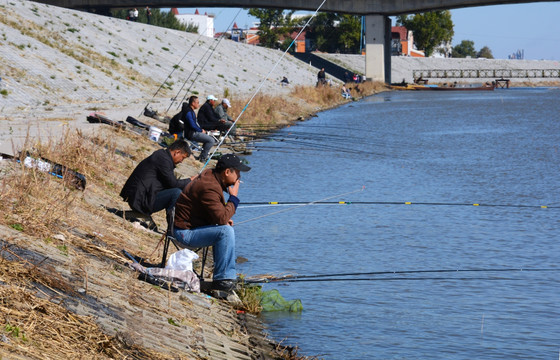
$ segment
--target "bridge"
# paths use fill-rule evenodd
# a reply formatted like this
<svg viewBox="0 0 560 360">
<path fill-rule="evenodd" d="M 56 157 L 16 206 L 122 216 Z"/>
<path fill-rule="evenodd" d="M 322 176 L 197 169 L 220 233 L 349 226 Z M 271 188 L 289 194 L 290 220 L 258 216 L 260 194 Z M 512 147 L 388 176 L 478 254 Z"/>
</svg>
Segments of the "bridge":
<svg viewBox="0 0 560 360">
<path fill-rule="evenodd" d="M 426 70 L 413 70 L 413 77 L 417 83 L 421 82 L 426 83 L 428 79 L 459 79 L 464 78 L 495 79 L 494 82 L 497 87 L 502 88 L 506 87 L 509 88 L 510 78 L 517 78 L 531 79 L 536 78 L 545 78 L 556 79 L 560 78 L 560 69 L 450 69 L 446 70 L 438 69 L 430 69 Z"/>
<path fill-rule="evenodd" d="M 366 60 L 365 73 L 367 79 L 387 82 L 391 82 L 391 56 L 390 52 L 391 32 L 391 23 L 389 16 L 424 12 L 428 11 L 480 6 L 538 2 L 547 2 L 540 0 L 398 0 L 327 0 L 319 11 L 326 12 L 338 12 L 365 16 L 365 42 Z M 156 8 L 169 7 L 228 7 L 241 8 L 281 8 L 299 10 L 315 10 L 321 5 L 322 0 L 223 0 L 36 0 L 39 2 L 61 7 L 83 10 L 120 7 L 141 7 L 148 6 Z M 560 0 L 547 0 L 551 2 Z"/>
</svg>

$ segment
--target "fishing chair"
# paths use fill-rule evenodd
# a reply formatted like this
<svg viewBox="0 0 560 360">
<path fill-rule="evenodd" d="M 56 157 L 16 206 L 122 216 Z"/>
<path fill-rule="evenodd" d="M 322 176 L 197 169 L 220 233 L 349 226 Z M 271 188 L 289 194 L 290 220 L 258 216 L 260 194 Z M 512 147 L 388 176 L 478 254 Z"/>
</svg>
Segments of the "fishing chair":
<svg viewBox="0 0 560 360">
<path fill-rule="evenodd" d="M 176 240 L 173 234 L 174 232 L 174 228 L 175 206 L 172 210 L 167 212 L 167 229 L 165 235 L 164 245 L 162 259 L 160 266 L 162 268 L 164 268 L 166 264 L 169 247 L 171 243 L 174 245 L 177 251 L 185 248 L 197 252 L 202 251 L 202 262 L 200 271 L 199 275 L 195 270 L 195 273 L 202 282 L 204 279 L 204 269 L 208 253 L 209 247 L 194 248 L 192 247 L 186 247 Z"/>
</svg>

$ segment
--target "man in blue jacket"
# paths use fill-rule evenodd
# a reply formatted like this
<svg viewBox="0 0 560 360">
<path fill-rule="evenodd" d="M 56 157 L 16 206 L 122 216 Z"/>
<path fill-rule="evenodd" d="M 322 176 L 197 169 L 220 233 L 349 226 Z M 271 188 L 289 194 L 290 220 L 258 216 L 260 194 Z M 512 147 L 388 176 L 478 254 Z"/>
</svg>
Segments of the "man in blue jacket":
<svg viewBox="0 0 560 360">
<path fill-rule="evenodd" d="M 196 113 L 194 111 L 199 107 L 199 101 L 197 96 L 191 96 L 188 102 L 188 106 L 184 118 L 184 137 L 191 141 L 203 143 L 201 152 L 198 160 L 204 163 L 207 161 L 208 155 L 210 150 L 215 143 L 215 139 L 211 136 L 207 134 L 205 130 L 199 124 Z"/>
<path fill-rule="evenodd" d="M 120 195 L 130 206 L 132 210 L 148 215 L 164 209 L 171 210 L 174 206 L 182 190 L 190 183 L 191 179 L 184 179 L 178 180 L 174 173 L 174 168 L 191 154 L 190 146 L 185 140 L 179 139 L 170 145 L 168 149 L 161 149 L 156 151 L 151 155 L 139 163 L 126 182 L 121 191 Z"/>
</svg>

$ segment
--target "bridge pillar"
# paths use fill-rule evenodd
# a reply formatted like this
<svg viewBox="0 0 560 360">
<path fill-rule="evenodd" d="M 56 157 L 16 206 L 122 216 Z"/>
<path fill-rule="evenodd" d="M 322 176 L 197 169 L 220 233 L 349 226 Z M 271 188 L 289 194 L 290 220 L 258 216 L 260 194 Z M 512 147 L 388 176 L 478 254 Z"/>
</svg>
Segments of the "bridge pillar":
<svg viewBox="0 0 560 360">
<path fill-rule="evenodd" d="M 366 76 L 368 80 L 380 81 L 390 83 L 391 81 L 391 54 L 390 50 L 391 34 L 391 21 L 387 16 L 381 15 L 365 15 L 365 58 L 366 64 L 365 68 Z"/>
</svg>

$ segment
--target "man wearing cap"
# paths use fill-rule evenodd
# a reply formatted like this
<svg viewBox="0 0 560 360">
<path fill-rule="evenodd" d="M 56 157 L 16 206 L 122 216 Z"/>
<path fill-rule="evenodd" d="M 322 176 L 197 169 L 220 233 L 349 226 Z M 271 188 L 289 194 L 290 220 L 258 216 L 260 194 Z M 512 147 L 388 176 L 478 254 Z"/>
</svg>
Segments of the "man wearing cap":
<svg viewBox="0 0 560 360">
<path fill-rule="evenodd" d="M 239 203 L 238 193 L 240 184 L 240 171 L 249 171 L 250 167 L 246 165 L 234 154 L 226 154 L 219 159 L 215 168 L 205 170 L 188 185 L 180 195 L 176 205 L 174 237 L 186 247 L 202 247 L 213 246 L 214 271 L 212 289 L 230 292 L 235 288 L 237 275 L 235 267 L 235 236 L 232 218 Z M 226 203 L 224 192 L 230 193 Z"/>
<path fill-rule="evenodd" d="M 186 158 L 190 156 L 191 152 L 189 145 L 185 140 L 180 139 L 171 144 L 168 149 L 161 149 L 156 151 L 151 155 L 139 163 L 126 182 L 121 191 L 120 195 L 130 206 L 135 211 L 148 215 L 163 209 L 172 209 L 183 188 L 192 180 L 190 179 L 184 179 L 178 180 L 174 173 L 174 168 Z"/>
<path fill-rule="evenodd" d="M 236 131 L 233 118 L 227 113 L 228 108 L 232 106 L 231 105 L 228 99 L 224 98 L 221 103 L 214 109 L 214 111 L 222 123 L 220 131 L 227 131 L 231 126 L 230 135 L 235 135 Z"/>
<path fill-rule="evenodd" d="M 208 95 L 207 100 L 200 108 L 198 115 L 198 120 L 200 125 L 202 129 L 207 130 L 216 130 L 218 125 L 221 124 L 220 120 L 214 111 L 214 107 L 217 99 L 214 95 Z"/>
</svg>

